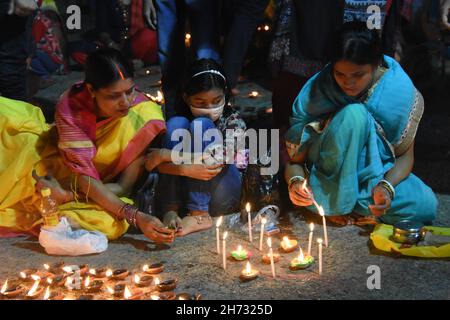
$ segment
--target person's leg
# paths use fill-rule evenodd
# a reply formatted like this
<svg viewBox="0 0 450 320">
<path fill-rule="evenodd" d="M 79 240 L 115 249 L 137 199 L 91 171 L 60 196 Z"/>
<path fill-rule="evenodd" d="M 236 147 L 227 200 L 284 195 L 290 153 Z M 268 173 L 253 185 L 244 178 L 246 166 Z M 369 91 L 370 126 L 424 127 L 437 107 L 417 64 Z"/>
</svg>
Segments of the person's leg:
<svg viewBox="0 0 450 320">
<path fill-rule="evenodd" d="M 247 0 L 237 2 L 232 20 L 231 27 L 226 37 L 224 57 L 224 65 L 225 75 L 227 79 L 229 88 L 233 89 L 237 86 L 238 79 L 246 52 L 257 26 L 262 20 L 264 15 L 264 11 L 268 4 L 269 0 Z"/>
<path fill-rule="evenodd" d="M 218 176 L 211 180 L 211 192 L 212 194 L 209 206 L 209 212 L 211 216 L 219 216 L 228 214 L 239 211 L 240 200 L 242 185 L 242 175 L 236 167 L 235 165 L 227 165 Z"/>
<path fill-rule="evenodd" d="M 196 55 L 196 59 L 209 58 L 220 62 L 221 59 L 218 51 L 219 37 L 220 1 L 202 0 L 185 0 L 189 17 L 189 21 L 191 26 L 192 38 L 192 44 Z"/>
<path fill-rule="evenodd" d="M 41 50 L 37 50 L 36 53 L 35 57 L 32 59 L 30 67 L 31 67 L 31 72 L 37 75 L 43 79 L 49 79 L 52 73 L 53 73 L 57 70 L 58 66 L 51 58 L 49 55 Z"/>
<path fill-rule="evenodd" d="M 175 105 L 180 85 L 180 75 L 184 74 L 185 58 L 184 33 L 185 25 L 185 14 L 184 5 L 181 0 L 161 0 L 156 2 L 156 6 L 158 23 L 158 57 L 161 68 L 162 76 L 162 88 L 165 99 L 165 108 L 166 120 L 175 115 Z"/>
</svg>

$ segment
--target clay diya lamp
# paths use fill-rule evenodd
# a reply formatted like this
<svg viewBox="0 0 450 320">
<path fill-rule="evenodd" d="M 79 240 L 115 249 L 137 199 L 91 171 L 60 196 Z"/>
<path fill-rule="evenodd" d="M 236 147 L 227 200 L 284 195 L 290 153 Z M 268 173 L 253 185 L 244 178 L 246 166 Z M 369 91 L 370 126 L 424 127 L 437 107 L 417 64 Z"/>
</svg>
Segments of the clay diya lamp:
<svg viewBox="0 0 450 320">
<path fill-rule="evenodd" d="M 247 260 L 251 255 L 252 254 L 248 251 L 244 249 L 243 249 L 241 245 L 238 245 L 237 249 L 231 252 L 231 255 L 235 260 L 240 261 Z"/>
<path fill-rule="evenodd" d="M 312 256 L 308 255 L 304 256 L 303 252 L 300 248 L 300 255 L 292 260 L 290 262 L 289 269 L 294 271 L 298 270 L 302 270 L 306 269 L 311 266 L 314 262 L 314 258 Z"/>
<path fill-rule="evenodd" d="M 240 279 L 242 282 L 246 282 L 254 280 L 257 278 L 260 272 L 257 270 L 252 268 L 249 261 L 248 263 L 247 261 L 246 267 L 245 269 L 241 271 Z"/>
<path fill-rule="evenodd" d="M 26 298 L 32 300 L 37 299 L 42 293 L 44 288 L 40 287 L 39 288 L 40 280 L 37 281 L 35 281 L 33 285 L 26 295 Z"/>
<path fill-rule="evenodd" d="M 64 271 L 62 269 L 65 265 L 64 261 L 60 261 L 52 264 L 44 264 L 44 266 L 45 270 L 53 274 L 60 274 Z"/>
<path fill-rule="evenodd" d="M 157 274 L 162 273 L 164 269 L 164 265 L 161 263 L 155 263 L 157 264 L 148 265 L 144 265 L 142 269 L 145 273 L 150 274 Z"/>
<path fill-rule="evenodd" d="M 127 287 L 129 286 L 125 286 L 123 298 L 126 300 L 141 300 L 143 296 L 143 292 L 140 290 L 131 290 Z"/>
<path fill-rule="evenodd" d="M 103 278 L 107 277 L 107 271 L 109 271 L 105 268 L 98 268 L 96 269 L 90 269 L 89 272 L 90 275 L 95 277 L 98 278 Z"/>
<path fill-rule="evenodd" d="M 43 300 L 63 300 L 65 297 L 63 293 L 59 293 L 54 291 L 52 292 L 50 291 L 50 287 L 47 287 L 46 291 L 45 292 Z"/>
<path fill-rule="evenodd" d="M 87 274 L 89 270 L 88 265 L 84 264 L 85 265 L 76 265 L 66 266 L 61 269 L 68 275 L 72 275 L 79 272 L 79 276 L 83 276 Z"/>
<path fill-rule="evenodd" d="M 271 264 L 270 254 L 264 254 L 262 257 L 262 262 L 266 264 Z M 273 256 L 274 263 L 276 263 L 280 261 L 280 254 L 274 253 Z"/>
<path fill-rule="evenodd" d="M 118 269 L 114 271 L 111 277 L 111 279 L 116 280 L 123 280 L 129 275 L 129 271 L 126 269 Z"/>
<path fill-rule="evenodd" d="M 101 280 L 96 279 L 96 280 L 91 281 L 89 276 L 85 279 L 84 283 L 84 287 L 87 293 L 96 293 L 100 292 L 104 284 L 105 283 Z"/>
<path fill-rule="evenodd" d="M 283 252 L 288 253 L 295 251 L 297 247 L 298 243 L 296 240 L 291 240 L 286 236 L 285 236 L 280 244 L 281 248 L 281 249 Z"/>
<path fill-rule="evenodd" d="M 106 286 L 107 291 L 112 295 L 116 297 L 123 297 L 125 289 L 125 287 L 126 287 L 124 283 L 119 283 L 114 286 L 114 288 L 112 288 L 108 286 Z"/>
<path fill-rule="evenodd" d="M 47 278 L 46 281 L 51 287 L 63 287 L 65 284 L 66 280 L 66 276 L 64 275 L 54 275 Z"/>
<path fill-rule="evenodd" d="M 31 276 L 36 274 L 39 271 L 36 269 L 28 269 L 21 271 L 19 275 L 22 280 L 27 282 L 32 281 L 33 281 L 33 278 Z"/>
<path fill-rule="evenodd" d="M 21 295 L 25 290 L 24 286 L 20 284 L 8 284 L 8 280 L 7 279 L 0 290 L 0 295 L 1 297 L 10 298 L 15 298 Z"/>
<path fill-rule="evenodd" d="M 148 275 L 138 276 L 140 275 L 135 275 L 134 278 L 134 282 L 137 287 L 148 287 L 152 284 L 153 280 L 153 277 Z"/>
<path fill-rule="evenodd" d="M 173 291 L 167 291 L 163 292 L 152 292 L 150 296 L 152 300 L 174 300 L 178 297 L 177 296 Z"/>
<path fill-rule="evenodd" d="M 172 280 L 167 280 L 156 284 L 158 291 L 163 292 L 167 291 L 171 291 L 175 289 L 177 285 L 177 279 L 170 279 Z M 156 280 L 155 281 L 156 283 Z"/>
</svg>

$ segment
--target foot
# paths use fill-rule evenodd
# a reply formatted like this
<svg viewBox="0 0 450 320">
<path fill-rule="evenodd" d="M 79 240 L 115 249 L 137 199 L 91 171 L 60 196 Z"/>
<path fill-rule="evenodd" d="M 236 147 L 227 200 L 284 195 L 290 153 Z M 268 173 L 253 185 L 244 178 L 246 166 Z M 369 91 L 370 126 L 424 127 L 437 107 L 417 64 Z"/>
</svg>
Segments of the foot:
<svg viewBox="0 0 450 320">
<path fill-rule="evenodd" d="M 378 224 L 378 222 L 375 216 L 372 215 L 368 216 L 364 216 L 356 213 L 352 213 L 351 216 L 352 216 L 354 220 L 354 224 L 358 226 L 372 226 Z"/>
<path fill-rule="evenodd" d="M 336 225 L 339 226 L 353 225 L 355 221 L 354 222 L 354 218 L 349 215 L 344 215 L 340 216 L 328 216 L 326 219 L 330 221 L 331 223 Z"/>
<path fill-rule="evenodd" d="M 182 236 L 192 233 L 204 230 L 211 228 L 213 224 L 211 216 L 206 212 L 195 212 L 194 214 L 192 211 L 189 215 L 183 218 L 181 224 L 182 228 L 180 232 L 177 233 L 177 235 Z"/>
</svg>

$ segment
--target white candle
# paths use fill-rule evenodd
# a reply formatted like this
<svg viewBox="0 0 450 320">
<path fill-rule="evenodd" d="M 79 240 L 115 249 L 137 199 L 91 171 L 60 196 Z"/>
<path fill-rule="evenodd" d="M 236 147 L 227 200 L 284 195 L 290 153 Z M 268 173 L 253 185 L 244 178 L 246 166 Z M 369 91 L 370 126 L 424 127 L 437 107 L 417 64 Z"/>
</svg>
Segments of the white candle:
<svg viewBox="0 0 450 320">
<path fill-rule="evenodd" d="M 228 233 L 229 232 L 225 232 L 223 235 L 222 241 L 223 247 L 222 246 L 223 260 L 223 269 L 226 270 L 226 240 Z"/>
<path fill-rule="evenodd" d="M 328 242 L 327 229 L 325 216 L 323 208 L 320 205 L 318 208 L 319 212 L 322 217 L 323 225 L 323 229 L 325 242 L 325 246 L 328 247 Z"/>
<path fill-rule="evenodd" d="M 314 224 L 312 223 L 310 223 L 310 231 L 309 235 L 308 250 L 308 255 L 311 255 L 311 249 L 313 236 Z"/>
<path fill-rule="evenodd" d="M 275 270 L 273 254 L 272 244 L 271 239 L 271 237 L 269 237 L 267 242 L 269 247 L 269 253 L 271 264 L 271 269 L 273 277 L 274 278 L 276 277 Z"/>
<path fill-rule="evenodd" d="M 217 248 L 217 254 L 220 255 L 220 233 L 219 228 L 222 222 L 223 217 L 222 216 L 217 220 L 216 225 L 216 232 Z"/>
<path fill-rule="evenodd" d="M 252 238 L 252 231 L 251 216 L 251 212 L 250 205 L 248 202 L 246 205 L 246 209 L 248 216 L 248 226 L 249 236 L 249 240 L 251 243 L 253 239 Z"/>
<path fill-rule="evenodd" d="M 262 218 L 261 223 L 260 240 L 259 250 L 262 251 L 263 242 L 264 232 L 265 225 L 267 222 L 266 218 Z"/>
<path fill-rule="evenodd" d="M 318 239 L 317 241 L 319 245 L 319 275 L 323 274 L 322 273 L 322 239 Z"/>
</svg>

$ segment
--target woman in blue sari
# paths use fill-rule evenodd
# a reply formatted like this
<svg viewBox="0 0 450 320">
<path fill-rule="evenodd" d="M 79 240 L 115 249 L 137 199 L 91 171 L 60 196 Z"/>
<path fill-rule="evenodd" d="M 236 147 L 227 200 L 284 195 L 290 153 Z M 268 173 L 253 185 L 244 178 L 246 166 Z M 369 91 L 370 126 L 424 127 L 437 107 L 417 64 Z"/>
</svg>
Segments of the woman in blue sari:
<svg viewBox="0 0 450 320">
<path fill-rule="evenodd" d="M 287 146 L 291 160 L 286 168 L 285 177 L 288 183 L 290 199 L 296 205 L 317 212 L 313 199 L 319 204 L 332 222 L 339 224 L 347 224 L 355 221 L 359 224 L 380 222 L 393 224 L 401 220 L 411 220 L 429 223 L 436 217 L 437 200 L 432 190 L 411 172 L 414 161 L 414 139 L 423 112 L 424 104 L 421 94 L 414 86 L 411 80 L 395 60 L 382 54 L 379 37 L 376 31 L 367 29 L 366 24 L 353 22 L 344 25 L 333 43 L 331 63 L 307 82 L 294 102 L 290 128 L 286 134 Z"/>
</svg>

